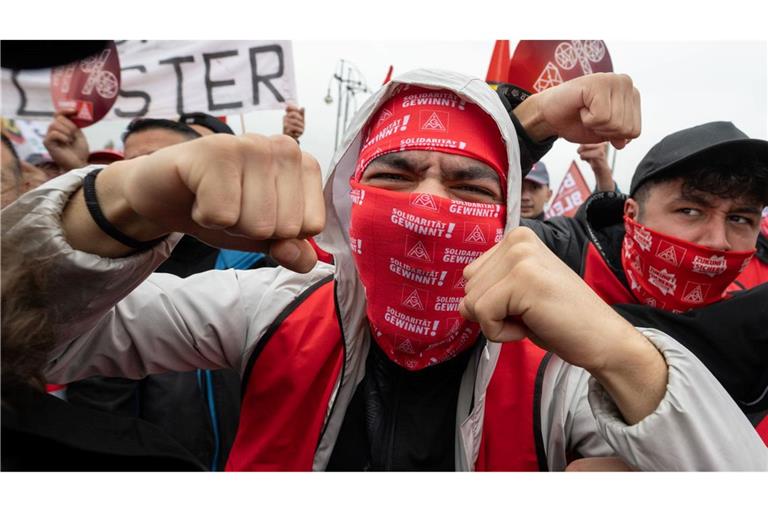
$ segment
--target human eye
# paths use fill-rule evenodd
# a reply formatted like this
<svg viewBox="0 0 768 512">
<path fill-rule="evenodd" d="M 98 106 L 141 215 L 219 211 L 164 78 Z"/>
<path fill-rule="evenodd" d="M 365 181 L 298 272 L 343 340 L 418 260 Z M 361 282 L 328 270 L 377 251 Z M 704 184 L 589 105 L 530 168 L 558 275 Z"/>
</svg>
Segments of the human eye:
<svg viewBox="0 0 768 512">
<path fill-rule="evenodd" d="M 398 172 L 386 171 L 374 171 L 367 176 L 368 180 L 374 180 L 394 182 L 408 181 L 408 176 L 403 173 Z"/>
<path fill-rule="evenodd" d="M 702 214 L 701 210 L 694 208 L 688 207 L 684 207 L 682 208 L 678 208 L 675 212 L 684 216 L 692 217 L 696 217 L 702 215 Z"/>
<path fill-rule="evenodd" d="M 746 216 L 733 214 L 728 216 L 728 221 L 740 225 L 751 226 L 755 224 L 755 221 L 751 218 Z"/>
<path fill-rule="evenodd" d="M 490 197 L 495 197 L 495 195 L 492 191 L 487 188 L 481 186 L 469 184 L 462 184 L 454 187 L 454 189 L 469 192 L 475 194 L 482 195 Z"/>
</svg>

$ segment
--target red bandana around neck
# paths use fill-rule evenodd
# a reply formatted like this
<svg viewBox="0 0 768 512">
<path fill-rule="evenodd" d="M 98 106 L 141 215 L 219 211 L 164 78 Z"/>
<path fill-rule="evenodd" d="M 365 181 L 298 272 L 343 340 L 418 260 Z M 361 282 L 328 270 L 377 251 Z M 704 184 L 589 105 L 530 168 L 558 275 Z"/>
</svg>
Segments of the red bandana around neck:
<svg viewBox="0 0 768 512">
<path fill-rule="evenodd" d="M 676 313 L 680 313 L 721 300 L 726 289 L 749 263 L 756 251 L 724 251 L 712 249 L 654 231 L 624 216 L 626 234 L 623 241 L 622 264 L 633 294 L 641 303 Z"/>
<path fill-rule="evenodd" d="M 495 121 L 477 105 L 470 103 L 451 91 L 401 84 L 397 90 L 379 109 L 365 128 L 363 142 L 354 175 L 358 182 L 371 160 L 388 153 L 412 150 L 426 150 L 466 156 L 484 162 L 496 171 L 501 180 L 502 190 L 506 191 L 506 175 L 508 171 L 507 149 Z"/>
<path fill-rule="evenodd" d="M 374 339 L 391 360 L 403 367 L 415 371 L 445 361 L 473 345 L 480 331 L 479 324 L 462 319 L 458 311 L 459 304 L 464 296 L 463 268 L 502 239 L 506 212 L 504 205 L 473 203 L 447 199 L 432 194 L 397 192 L 361 185 L 352 179 L 350 239 L 352 251 L 367 300 L 367 313 Z"/>
</svg>

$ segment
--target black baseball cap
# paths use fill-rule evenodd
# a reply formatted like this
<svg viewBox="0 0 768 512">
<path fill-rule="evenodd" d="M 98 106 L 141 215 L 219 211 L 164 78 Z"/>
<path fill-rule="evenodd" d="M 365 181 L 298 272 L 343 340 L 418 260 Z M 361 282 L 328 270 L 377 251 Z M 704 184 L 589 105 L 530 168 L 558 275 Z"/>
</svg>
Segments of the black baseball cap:
<svg viewBox="0 0 768 512">
<path fill-rule="evenodd" d="M 648 152 L 638 165 L 632 179 L 629 193 L 632 197 L 640 185 L 652 178 L 674 170 L 681 164 L 709 152 L 733 151 L 750 153 L 762 160 L 768 162 L 768 141 L 760 139 L 752 139 L 730 122 L 718 121 L 704 124 L 673 133 L 665 137 Z"/>
<path fill-rule="evenodd" d="M 222 133 L 234 135 L 234 132 L 230 126 L 216 117 L 206 113 L 198 112 L 184 114 L 179 118 L 179 122 L 189 125 L 198 125 L 203 126 L 211 130 L 215 133 Z"/>
<path fill-rule="evenodd" d="M 531 169 L 523 178 L 537 183 L 543 185 L 549 186 L 549 175 L 546 166 L 543 162 L 539 161 L 534 164 Z"/>
</svg>

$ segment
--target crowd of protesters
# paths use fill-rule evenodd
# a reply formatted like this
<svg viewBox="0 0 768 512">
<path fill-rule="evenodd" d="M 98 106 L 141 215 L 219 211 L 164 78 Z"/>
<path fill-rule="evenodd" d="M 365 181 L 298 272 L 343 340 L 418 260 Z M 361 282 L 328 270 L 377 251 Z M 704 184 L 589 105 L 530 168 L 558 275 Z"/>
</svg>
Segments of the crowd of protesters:
<svg viewBox="0 0 768 512">
<path fill-rule="evenodd" d="M 719 120 L 671 133 L 653 146 L 636 168 L 627 196 L 618 189 L 606 155 L 610 144 L 619 150 L 641 134 L 639 93 L 627 75 L 597 74 L 576 79 L 521 100 L 503 87 L 493 91 L 484 81 L 449 72 L 412 71 L 390 81 L 355 114 L 324 184 L 317 161 L 296 144 L 304 130 L 304 108 L 287 105 L 282 136 L 238 135 L 222 120 L 200 111 L 172 119 L 135 118 L 124 131 L 121 151 L 92 149 L 66 109 L 56 114 L 43 141 L 48 153 L 23 161 L 8 138 L 2 138 L 2 469 L 7 470 L 519 470 L 608 469 L 655 470 L 768 470 L 768 328 L 768 241 L 760 231 L 761 213 L 768 204 L 768 141 L 751 138 L 729 122 Z M 559 136 L 578 145 L 578 154 L 595 173 L 595 190 L 573 217 L 545 217 L 545 205 L 553 196 L 544 157 Z M 427 123 L 401 123 L 406 115 Z"/>
</svg>

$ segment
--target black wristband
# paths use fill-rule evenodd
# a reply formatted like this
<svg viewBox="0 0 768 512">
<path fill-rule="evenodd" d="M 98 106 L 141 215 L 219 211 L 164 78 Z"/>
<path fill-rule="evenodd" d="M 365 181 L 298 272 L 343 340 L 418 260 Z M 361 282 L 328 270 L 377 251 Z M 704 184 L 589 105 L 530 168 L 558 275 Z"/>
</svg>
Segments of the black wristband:
<svg viewBox="0 0 768 512">
<path fill-rule="evenodd" d="M 141 251 L 149 249 L 153 247 L 163 240 L 165 236 L 155 239 L 147 241 L 140 241 L 130 237 L 120 231 L 107 220 L 100 207 L 96 193 L 95 183 L 96 177 L 104 168 L 100 168 L 94 170 L 87 174 L 84 180 L 83 185 L 84 196 L 86 205 L 91 216 L 94 221 L 104 233 L 124 245 Z"/>
</svg>

